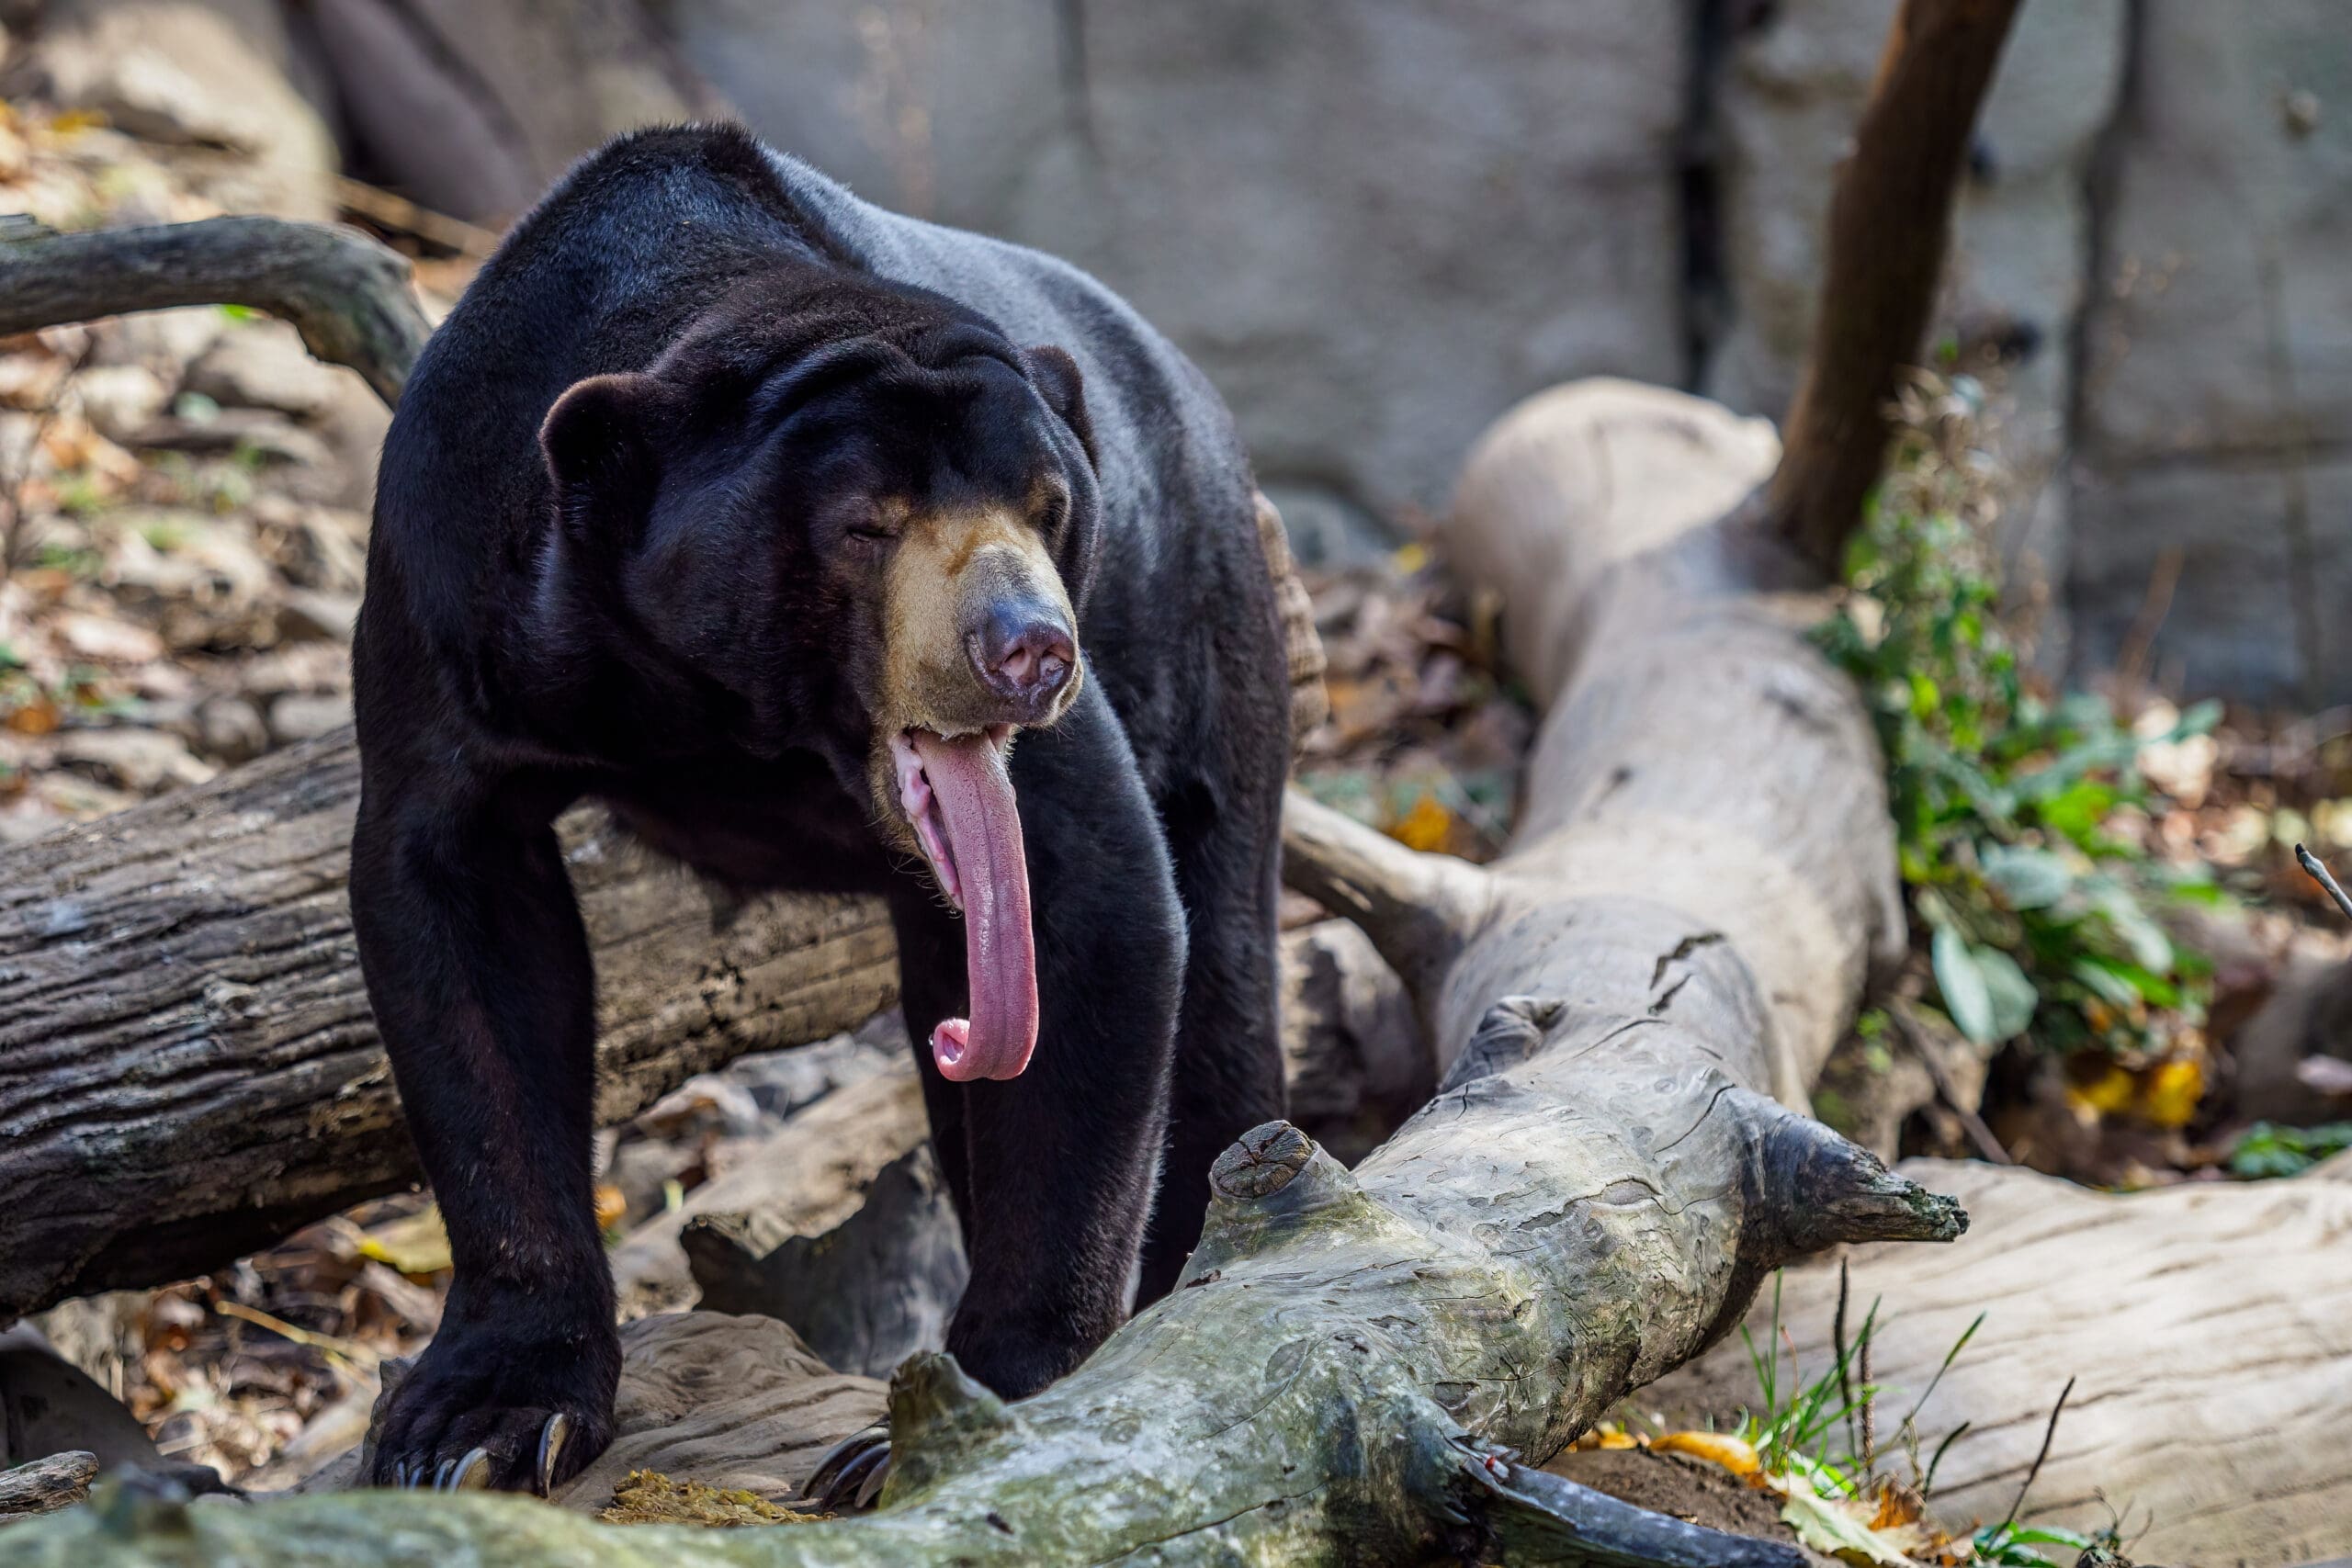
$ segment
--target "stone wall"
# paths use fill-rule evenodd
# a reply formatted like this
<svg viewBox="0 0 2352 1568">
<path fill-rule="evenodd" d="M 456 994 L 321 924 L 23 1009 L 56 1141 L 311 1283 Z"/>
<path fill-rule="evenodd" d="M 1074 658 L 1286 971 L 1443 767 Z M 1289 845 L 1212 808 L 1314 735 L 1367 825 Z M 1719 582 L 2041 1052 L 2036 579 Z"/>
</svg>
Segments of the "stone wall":
<svg viewBox="0 0 2352 1568">
<path fill-rule="evenodd" d="M 1568 6 L 1501 0 L 1351 0 L 1346 4 L 1140 0 L 673 0 L 667 12 L 682 51 L 766 134 L 882 202 L 1054 250 L 1104 277 L 1195 356 L 1238 411 L 1262 473 L 1295 523 L 1439 507 L 1470 440 L 1510 402 L 1562 378 L 1608 372 L 1675 384 L 1685 377 L 1677 159 L 1690 44 L 1684 7 L 1654 0 L 1589 0 Z"/>
<path fill-rule="evenodd" d="M 2168 582 L 2170 604 L 2154 643 L 2156 668 L 2188 687 L 2313 705 L 2352 699 L 2352 15 L 2336 0 L 2141 0 L 2135 81 L 2119 130 L 2102 223 L 2100 277 L 2084 347 L 2085 395 L 2075 475 L 2076 521 L 2068 586 L 2078 661 L 2101 666 L 2142 639 Z"/>
<path fill-rule="evenodd" d="M 1198 358 L 1229 400 L 1306 556 L 1382 547 L 1417 512 L 1440 507 L 1468 439 L 1519 396 L 1565 378 L 1610 373 L 1696 388 L 1748 412 L 1782 409 L 1810 321 L 1826 194 L 1898 0 L 311 0 L 292 9 L 323 41 L 346 123 L 385 172 L 429 203 L 494 220 L 610 128 L 727 100 L 772 140 L 890 205 L 1050 248 L 1104 276 Z M 2086 672 L 2126 661 L 2175 688 L 2307 704 L 2352 700 L 2352 635 L 2332 607 L 2352 584 L 2352 29 L 2343 0 L 2030 0 L 1981 128 L 1939 341 L 1962 369 L 1992 371 L 2018 486 L 2003 540 L 2022 592 L 2044 606 L 2044 662 Z M 167 0 L 56 0 L 85 9 Z"/>
<path fill-rule="evenodd" d="M 1930 337 L 1955 364 L 1994 384 L 2012 492 L 2005 518 L 2004 552 L 2021 594 L 2037 593 L 2065 554 L 2072 489 L 2061 473 L 2075 392 L 2073 349 L 2093 271 L 2092 163 L 2119 102 L 2128 44 L 2127 0 L 2033 0 L 2023 8 L 1980 124 L 1969 175 L 1960 195 L 1945 297 Z M 1862 106 L 1897 0 L 1791 0 L 1727 39 L 1709 106 L 1719 149 L 1722 264 L 1728 293 L 1727 327 L 1703 371 L 1701 389 L 1741 411 L 1778 416 L 1788 404 L 1813 326 L 1831 178 Z M 2044 615 L 2044 639 L 2064 635 L 2063 622 Z"/>
</svg>

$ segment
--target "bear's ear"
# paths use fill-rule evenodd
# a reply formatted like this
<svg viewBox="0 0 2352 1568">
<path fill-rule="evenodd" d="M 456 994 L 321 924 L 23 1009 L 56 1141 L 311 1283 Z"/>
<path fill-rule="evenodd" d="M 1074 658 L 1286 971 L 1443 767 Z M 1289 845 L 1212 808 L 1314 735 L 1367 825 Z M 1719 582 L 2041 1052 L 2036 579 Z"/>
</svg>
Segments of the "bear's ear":
<svg viewBox="0 0 2352 1568">
<path fill-rule="evenodd" d="M 1074 359 L 1065 350 L 1054 345 L 1039 345 L 1024 351 L 1030 378 L 1047 404 L 1077 437 L 1091 465 L 1097 461 L 1091 426 L 1086 409 L 1082 375 Z"/>
<path fill-rule="evenodd" d="M 540 440 L 562 513 L 574 534 L 603 536 L 606 544 L 633 542 L 650 508 L 660 476 L 660 451 L 674 415 L 674 392 L 650 374 L 628 373 L 592 377 L 574 383 L 557 400 L 541 424 Z"/>
</svg>

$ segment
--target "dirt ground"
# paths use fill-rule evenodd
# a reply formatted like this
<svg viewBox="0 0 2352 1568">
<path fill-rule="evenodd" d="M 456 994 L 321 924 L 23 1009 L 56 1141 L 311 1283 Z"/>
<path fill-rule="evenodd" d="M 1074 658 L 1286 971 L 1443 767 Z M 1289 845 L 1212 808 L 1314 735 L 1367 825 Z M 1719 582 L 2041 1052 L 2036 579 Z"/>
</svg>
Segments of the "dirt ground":
<svg viewBox="0 0 2352 1568">
<path fill-rule="evenodd" d="M 1650 1510 L 1710 1529 L 1786 1543 L 1794 1542 L 1794 1532 L 1780 1521 L 1780 1502 L 1769 1493 L 1751 1488 L 1717 1465 L 1680 1456 L 1632 1450 L 1572 1450 L 1556 1456 L 1543 1467 L 1547 1472 Z"/>
</svg>

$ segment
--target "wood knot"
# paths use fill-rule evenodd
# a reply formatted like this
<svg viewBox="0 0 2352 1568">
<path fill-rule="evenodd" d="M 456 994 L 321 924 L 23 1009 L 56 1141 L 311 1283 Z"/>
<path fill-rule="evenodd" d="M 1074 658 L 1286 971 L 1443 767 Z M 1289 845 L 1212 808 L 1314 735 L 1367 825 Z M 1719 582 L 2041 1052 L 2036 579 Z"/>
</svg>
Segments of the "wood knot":
<svg viewBox="0 0 2352 1568">
<path fill-rule="evenodd" d="M 1220 1196 L 1238 1201 L 1261 1200 L 1282 1190 L 1305 1168 L 1315 1151 L 1314 1142 L 1296 1127 L 1283 1120 L 1265 1123 L 1242 1135 L 1218 1157 L 1211 1172 L 1212 1186 Z"/>
</svg>

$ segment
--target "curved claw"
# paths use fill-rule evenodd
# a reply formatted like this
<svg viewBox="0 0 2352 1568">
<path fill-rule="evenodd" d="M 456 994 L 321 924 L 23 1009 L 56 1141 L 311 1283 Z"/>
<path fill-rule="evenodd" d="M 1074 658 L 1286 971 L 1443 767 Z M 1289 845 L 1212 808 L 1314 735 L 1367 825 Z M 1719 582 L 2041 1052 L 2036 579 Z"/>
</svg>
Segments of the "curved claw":
<svg viewBox="0 0 2352 1568">
<path fill-rule="evenodd" d="M 535 1490 L 539 1496 L 548 1496 L 551 1491 L 552 1480 L 562 1450 L 570 1436 L 571 1423 L 567 1416 L 560 1411 L 550 1416 L 542 1429 L 534 1468 Z"/>
<path fill-rule="evenodd" d="M 488 1449 L 476 1447 L 458 1459 L 449 1462 L 436 1479 L 436 1489 L 450 1492 L 489 1489 L 492 1470 L 492 1460 Z"/>
<path fill-rule="evenodd" d="M 865 1451 L 842 1469 L 823 1500 L 823 1507 L 830 1512 L 858 1511 L 867 1507 L 888 1476 L 890 1456 L 888 1446 L 885 1442 Z"/>
<path fill-rule="evenodd" d="M 853 1434 L 827 1451 L 812 1472 L 800 1495 L 800 1501 L 818 1503 L 828 1510 L 836 1509 L 845 1496 L 854 1497 L 864 1481 L 888 1473 L 885 1462 L 888 1454 L 888 1427 L 876 1424 Z"/>
<path fill-rule="evenodd" d="M 891 1472 L 890 1451 L 886 1447 L 876 1451 L 877 1462 L 872 1463 L 858 1489 L 852 1506 L 855 1511 L 863 1512 L 872 1507 Z"/>
</svg>

